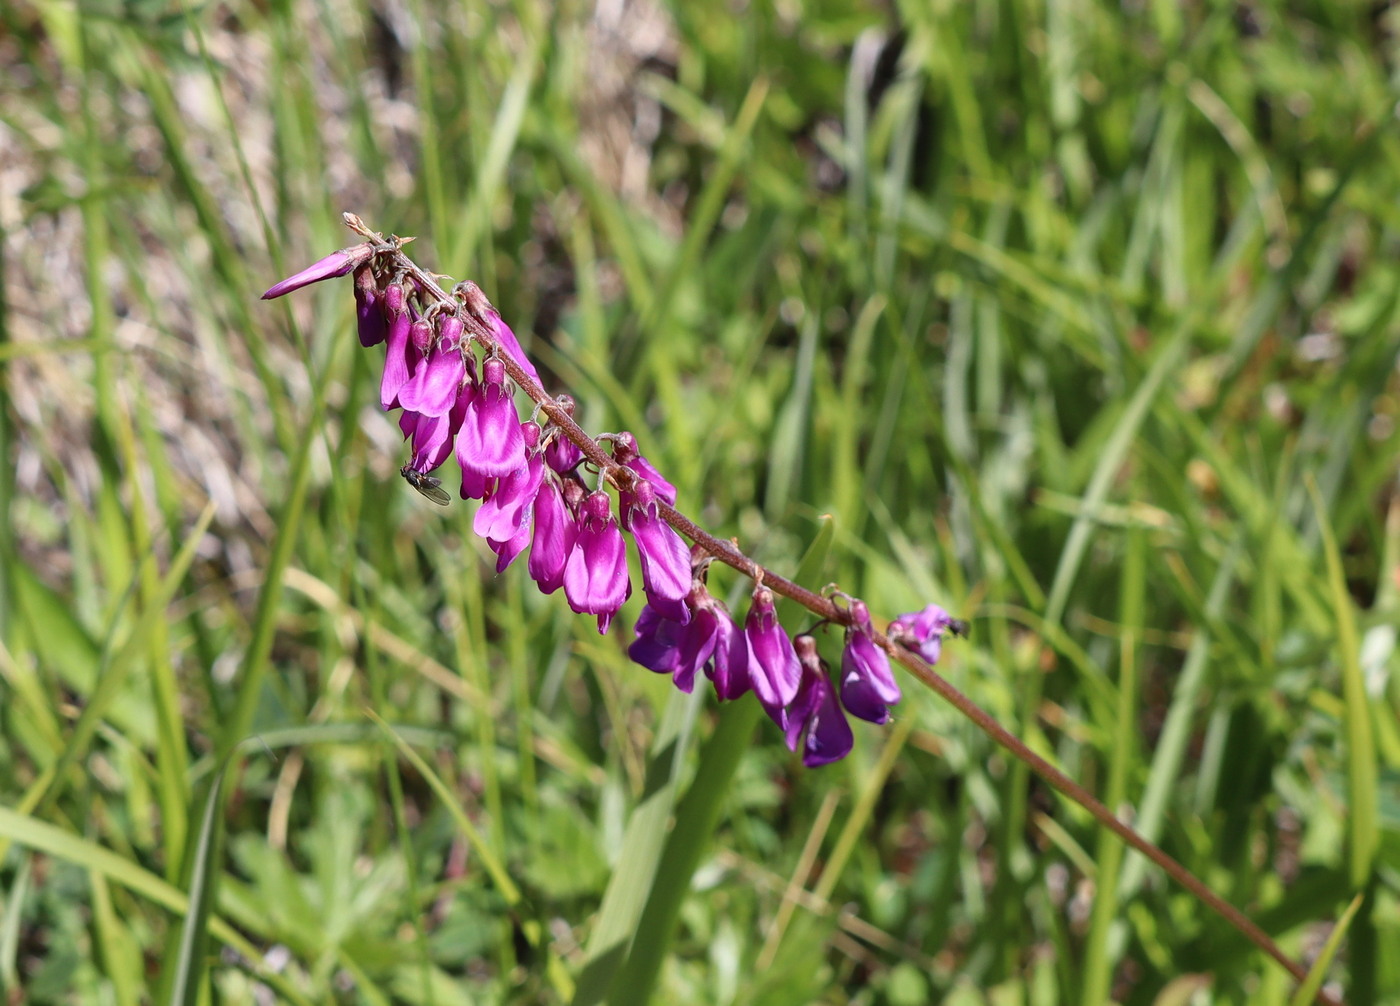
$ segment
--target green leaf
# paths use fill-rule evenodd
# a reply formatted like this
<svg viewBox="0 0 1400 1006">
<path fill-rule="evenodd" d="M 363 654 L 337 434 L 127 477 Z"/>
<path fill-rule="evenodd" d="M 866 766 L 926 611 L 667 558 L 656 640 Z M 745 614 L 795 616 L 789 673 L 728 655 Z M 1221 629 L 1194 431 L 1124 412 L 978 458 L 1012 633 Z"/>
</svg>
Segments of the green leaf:
<svg viewBox="0 0 1400 1006">
<path fill-rule="evenodd" d="M 1307 485 L 1310 493 L 1326 559 L 1332 611 L 1336 632 L 1337 658 L 1341 668 L 1345 717 L 1344 725 L 1347 751 L 1348 835 L 1349 877 L 1354 887 L 1362 889 L 1367 883 L 1379 842 L 1376 750 L 1373 738 L 1370 704 L 1361 667 L 1353 601 L 1347 589 L 1341 558 L 1321 497 L 1313 480 L 1309 479 Z"/>
</svg>

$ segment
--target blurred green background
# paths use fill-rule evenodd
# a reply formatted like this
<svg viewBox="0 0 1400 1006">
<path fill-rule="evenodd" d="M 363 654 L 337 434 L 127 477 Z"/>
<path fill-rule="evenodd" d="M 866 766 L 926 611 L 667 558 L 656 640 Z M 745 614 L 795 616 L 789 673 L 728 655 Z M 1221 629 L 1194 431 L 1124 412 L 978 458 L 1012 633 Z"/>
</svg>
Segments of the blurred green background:
<svg viewBox="0 0 1400 1006">
<path fill-rule="evenodd" d="M 425 267 L 479 282 L 592 431 L 628 429 L 680 490 L 680 507 L 778 569 L 863 596 L 879 621 L 936 600 L 972 623 L 972 639 L 947 646 L 941 671 L 1310 964 L 1355 894 L 1366 894 L 1326 975 L 1353 1003 L 1400 1002 L 1400 493 L 1400 248 L 1399 11 L 1386 3 L 953 0 L 867 5 L 847 0 L 570 2 L 13 0 L 0 6 L 0 373 L 0 984 L 8 1003 L 664 1003 L 831 1004 L 1287 1003 L 1293 982 L 1219 919 L 1122 849 L 912 679 L 891 726 L 860 724 L 847 762 L 808 772 L 748 704 L 685 697 L 624 657 L 639 598 L 606 638 L 514 568 L 497 578 L 463 503 L 441 512 L 397 478 L 407 450 L 377 403 L 379 353 L 358 348 L 348 280 L 262 304 L 270 283 L 347 243 L 341 210 L 402 235 Z M 743 596 L 738 578 L 717 572 L 715 592 Z"/>
</svg>

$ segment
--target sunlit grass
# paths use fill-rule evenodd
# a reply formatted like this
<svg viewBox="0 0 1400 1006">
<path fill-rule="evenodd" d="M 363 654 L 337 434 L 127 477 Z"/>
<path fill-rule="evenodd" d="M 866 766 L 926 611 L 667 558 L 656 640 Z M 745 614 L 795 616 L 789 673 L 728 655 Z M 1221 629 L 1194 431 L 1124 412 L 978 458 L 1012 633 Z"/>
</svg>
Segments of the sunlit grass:
<svg viewBox="0 0 1400 1006">
<path fill-rule="evenodd" d="M 253 1000 L 257 981 L 289 1001 L 456 1002 L 707 1002 L 1153 1002 L 1209 976 L 1197 1001 L 1287 1003 L 1292 983 L 1223 923 L 1116 844 L 912 680 L 892 726 L 859 728 L 847 763 L 807 772 L 752 707 L 684 697 L 625 658 L 636 601 L 607 638 L 493 558 L 470 532 L 471 504 L 439 511 L 401 484 L 398 428 L 377 407 L 377 359 L 356 345 L 348 284 L 268 305 L 256 299 L 271 282 L 351 241 L 341 210 L 416 241 L 420 262 L 481 284 L 591 431 L 630 429 L 679 490 L 681 508 L 775 567 L 864 596 L 879 619 L 937 600 L 973 623 L 972 640 L 947 646 L 941 670 L 1307 962 L 1358 891 L 1366 894 L 1329 973 L 1351 1002 L 1400 1001 L 1400 732 L 1395 625 L 1400 622 L 1400 391 L 1393 15 L 1350 4 L 1220 6 L 981 3 L 908 5 L 891 14 L 857 4 L 588 7 L 520 2 L 497 5 L 273 5 L 0 6 L 0 221 L 5 237 L 0 420 L 0 987 L 26 1001 Z M 208 942 L 180 935 L 192 899 Z M 717 572 L 716 596 L 743 585 Z"/>
</svg>

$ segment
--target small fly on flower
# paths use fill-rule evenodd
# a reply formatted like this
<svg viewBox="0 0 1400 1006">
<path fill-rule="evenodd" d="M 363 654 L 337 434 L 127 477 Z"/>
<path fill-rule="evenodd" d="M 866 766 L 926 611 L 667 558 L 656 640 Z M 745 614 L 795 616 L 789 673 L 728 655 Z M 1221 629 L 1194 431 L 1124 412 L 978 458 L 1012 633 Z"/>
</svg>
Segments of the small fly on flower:
<svg viewBox="0 0 1400 1006">
<path fill-rule="evenodd" d="M 400 468 L 400 473 L 407 482 L 424 497 L 441 506 L 450 506 L 451 498 L 447 491 L 441 488 L 441 480 L 435 477 L 420 472 L 406 464 Z"/>
</svg>

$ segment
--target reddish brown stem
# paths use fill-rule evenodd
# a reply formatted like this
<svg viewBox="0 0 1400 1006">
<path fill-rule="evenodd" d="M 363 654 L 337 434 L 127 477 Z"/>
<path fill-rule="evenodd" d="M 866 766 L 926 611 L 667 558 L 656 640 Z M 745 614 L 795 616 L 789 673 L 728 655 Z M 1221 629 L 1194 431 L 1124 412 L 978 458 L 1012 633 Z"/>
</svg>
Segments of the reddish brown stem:
<svg viewBox="0 0 1400 1006">
<path fill-rule="evenodd" d="M 1122 821 L 1088 791 L 1037 754 L 913 652 L 877 633 L 874 639 L 900 664 L 1059 792 L 1088 811 L 1095 820 L 1148 859 L 1215 912 L 1301 983 L 1307 977 L 1307 970 L 1284 953 L 1269 936 L 1238 909 L 1212 891 L 1188 869 Z M 852 623 L 849 611 L 826 598 L 770 570 L 748 557 L 733 542 L 715 537 L 676 509 L 658 500 L 659 512 L 670 526 L 726 564 L 796 602 L 824 620 L 843 625 Z M 615 487 L 628 488 L 635 477 L 631 469 L 617 463 L 506 351 L 498 352 L 510 377 Z M 442 290 L 433 277 L 401 252 L 402 239 L 387 240 L 351 222 L 353 228 L 376 243 L 392 271 L 411 277 L 421 289 L 454 310 L 462 303 Z M 501 349 L 481 310 L 490 305 L 483 296 L 463 312 L 466 328 L 492 352 Z M 1341 1000 L 1321 991 L 1317 999 L 1328 1006 L 1342 1006 Z"/>
</svg>

